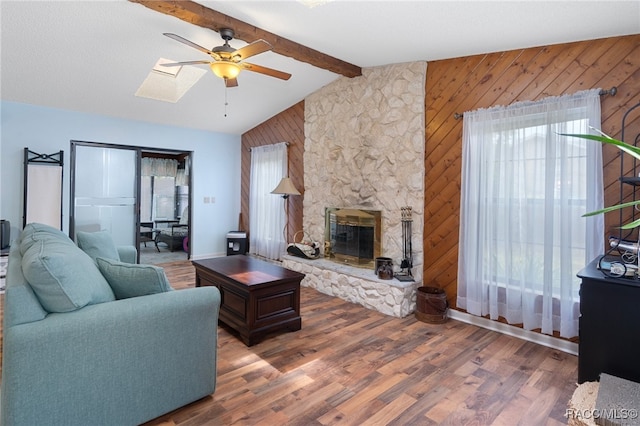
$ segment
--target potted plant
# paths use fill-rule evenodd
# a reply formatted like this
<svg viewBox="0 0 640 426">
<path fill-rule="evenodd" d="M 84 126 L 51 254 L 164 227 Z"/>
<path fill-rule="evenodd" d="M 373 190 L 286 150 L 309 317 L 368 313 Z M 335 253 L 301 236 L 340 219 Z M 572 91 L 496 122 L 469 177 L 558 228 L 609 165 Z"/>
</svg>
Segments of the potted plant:
<svg viewBox="0 0 640 426">
<path fill-rule="evenodd" d="M 568 136 L 592 140 L 613 145 L 617 147 L 624 152 L 632 156 L 636 159 L 640 161 L 640 147 L 635 146 L 613 138 L 597 130 L 602 135 L 578 134 L 561 134 L 564 136 Z M 598 215 L 628 207 L 632 207 L 640 205 L 640 200 L 635 200 L 633 201 L 619 204 L 591 212 L 587 213 L 582 217 Z M 620 227 L 623 229 L 632 229 L 640 226 L 640 218 Z"/>
</svg>

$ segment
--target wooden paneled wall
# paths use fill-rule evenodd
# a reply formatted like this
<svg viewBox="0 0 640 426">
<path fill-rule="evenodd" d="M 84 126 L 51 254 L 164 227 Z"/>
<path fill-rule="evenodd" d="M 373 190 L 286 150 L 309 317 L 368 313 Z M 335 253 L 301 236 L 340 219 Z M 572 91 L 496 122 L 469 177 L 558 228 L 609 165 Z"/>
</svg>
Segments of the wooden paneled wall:
<svg viewBox="0 0 640 426">
<path fill-rule="evenodd" d="M 614 137 L 620 137 L 621 118 L 626 110 L 640 101 L 640 35 L 634 35 L 573 43 L 554 45 L 430 62 L 427 70 L 426 95 L 425 206 L 424 244 L 424 283 L 445 289 L 451 306 L 455 307 L 457 283 L 461 154 L 462 120 L 453 118 L 455 113 L 560 95 L 598 87 L 606 89 L 616 86 L 618 90 L 617 96 L 602 96 L 602 131 Z M 604 151 L 605 206 L 618 203 L 620 194 L 620 166 L 618 150 L 606 145 Z M 605 217 L 607 233 L 616 231 L 620 217 L 612 212 Z M 640 133 L 640 113 L 626 126 Z"/>
<path fill-rule="evenodd" d="M 250 149 L 253 147 L 284 142 L 288 142 L 288 164 L 289 176 L 297 189 L 304 195 L 304 174 L 303 163 L 304 141 L 304 101 L 302 101 L 247 132 L 241 138 L 242 147 L 241 162 L 242 171 L 241 180 L 241 212 L 240 225 L 243 230 L 250 232 L 249 225 L 249 194 L 251 155 Z M 303 196 L 289 196 L 288 201 L 288 233 L 287 240 L 292 242 L 295 232 L 302 229 L 303 207 Z"/>
</svg>

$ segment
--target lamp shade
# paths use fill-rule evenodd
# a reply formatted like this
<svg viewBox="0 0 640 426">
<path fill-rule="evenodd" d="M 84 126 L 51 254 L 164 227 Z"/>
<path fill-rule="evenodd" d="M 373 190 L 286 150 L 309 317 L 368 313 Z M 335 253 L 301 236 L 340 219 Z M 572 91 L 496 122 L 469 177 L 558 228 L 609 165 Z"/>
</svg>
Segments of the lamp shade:
<svg viewBox="0 0 640 426">
<path fill-rule="evenodd" d="M 232 79 L 236 78 L 239 74 L 241 70 L 240 66 L 235 63 L 227 61 L 219 61 L 210 63 L 210 67 L 213 73 L 217 76 L 224 79 Z"/>
<path fill-rule="evenodd" d="M 277 187 L 270 193 L 275 194 L 279 194 L 288 196 L 289 195 L 300 195 L 300 192 L 296 188 L 291 181 L 289 177 L 283 177 Z"/>
</svg>

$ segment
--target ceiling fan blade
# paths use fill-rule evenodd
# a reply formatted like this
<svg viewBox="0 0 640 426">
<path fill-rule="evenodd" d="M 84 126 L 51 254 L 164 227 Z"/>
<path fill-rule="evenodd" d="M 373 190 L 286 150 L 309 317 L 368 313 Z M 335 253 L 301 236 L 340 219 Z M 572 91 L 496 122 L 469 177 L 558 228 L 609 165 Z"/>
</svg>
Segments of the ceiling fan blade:
<svg viewBox="0 0 640 426">
<path fill-rule="evenodd" d="M 238 49 L 232 54 L 232 58 L 237 62 L 258 54 L 271 50 L 272 48 L 271 44 L 261 39 L 260 39 L 253 42 L 242 48 Z"/>
<path fill-rule="evenodd" d="M 284 80 L 288 80 L 292 75 L 284 72 L 269 68 L 253 64 L 243 62 L 239 64 L 243 69 L 254 72 L 260 73 L 266 75 Z"/>
<path fill-rule="evenodd" d="M 225 79 L 225 86 L 228 88 L 233 87 L 237 87 L 238 85 L 237 79 L 235 78 L 231 78 L 233 79 Z"/>
<path fill-rule="evenodd" d="M 168 67 L 178 66 L 187 65 L 192 65 L 207 64 L 207 65 L 211 63 L 211 61 L 203 60 L 198 60 L 196 61 L 177 62 L 173 63 L 164 63 L 160 64 L 160 65 Z"/>
<path fill-rule="evenodd" d="M 171 33 L 163 33 L 163 35 L 194 48 L 215 58 L 216 59 L 220 59 L 218 54 L 197 44 L 190 41 L 178 35 Z"/>
</svg>

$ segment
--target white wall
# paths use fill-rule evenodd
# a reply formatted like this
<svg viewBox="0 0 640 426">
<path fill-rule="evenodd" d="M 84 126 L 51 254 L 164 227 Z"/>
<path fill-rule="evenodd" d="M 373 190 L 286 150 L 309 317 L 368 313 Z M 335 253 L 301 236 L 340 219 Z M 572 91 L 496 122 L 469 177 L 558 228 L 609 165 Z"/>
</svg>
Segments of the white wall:
<svg viewBox="0 0 640 426">
<path fill-rule="evenodd" d="M 70 158 L 70 140 L 188 151 L 193 151 L 192 226 L 192 257 L 201 258 L 226 254 L 226 233 L 237 228 L 240 209 L 240 190 L 241 140 L 240 136 L 170 126 L 166 126 L 12 102 L 2 101 L 0 105 L 1 126 L 0 139 L 0 218 L 11 221 L 12 240 L 16 237 L 23 221 L 23 205 L 24 147 L 36 152 L 49 154 L 64 150 L 63 187 L 63 230 L 68 233 L 69 220 Z M 204 203 L 204 197 L 215 197 L 215 203 Z"/>
</svg>

